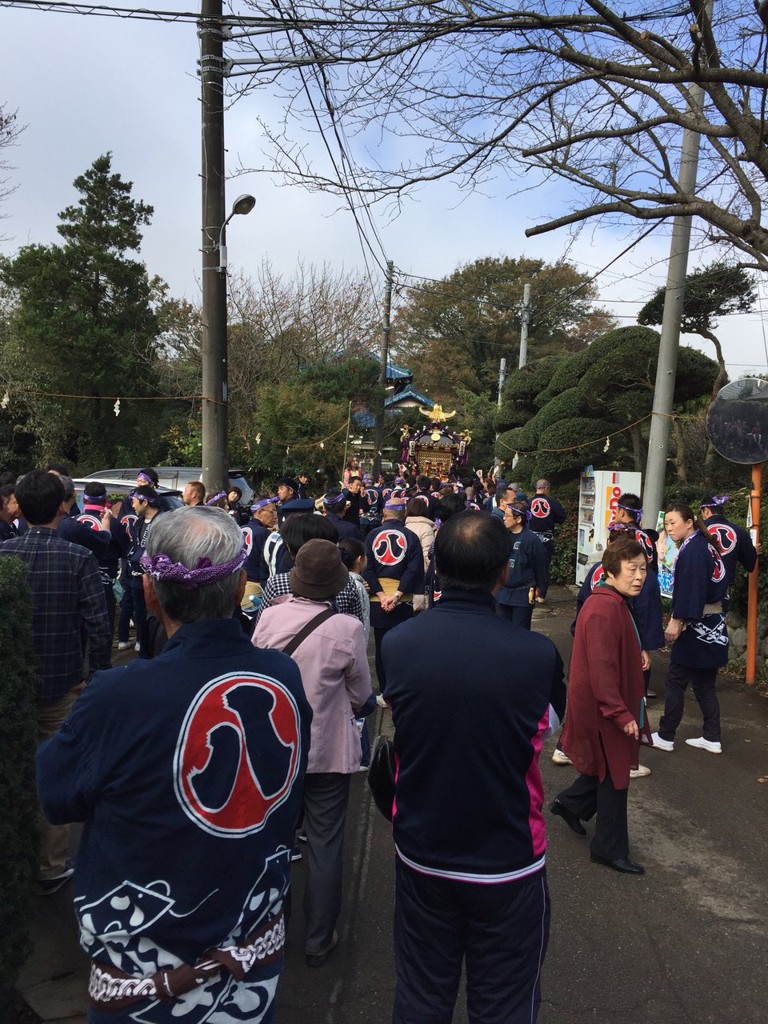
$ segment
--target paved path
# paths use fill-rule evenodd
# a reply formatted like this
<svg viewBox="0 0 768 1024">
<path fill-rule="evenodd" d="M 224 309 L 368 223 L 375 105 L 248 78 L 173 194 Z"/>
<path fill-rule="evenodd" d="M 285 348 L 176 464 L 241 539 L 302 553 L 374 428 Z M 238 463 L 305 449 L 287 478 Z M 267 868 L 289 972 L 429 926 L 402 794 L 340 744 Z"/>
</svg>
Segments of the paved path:
<svg viewBox="0 0 768 1024">
<path fill-rule="evenodd" d="M 765 961 L 768 876 L 764 866 L 768 828 L 768 701 L 736 680 L 721 685 L 724 754 L 718 757 L 685 746 L 684 738 L 700 734 L 698 708 L 691 697 L 674 754 L 646 750 L 643 759 L 653 774 L 632 784 L 629 801 L 631 855 L 647 867 L 644 878 L 624 877 L 590 862 L 587 841 L 572 834 L 561 820 L 549 818 L 548 870 L 553 906 L 552 929 L 543 982 L 544 1001 L 538 1024 L 764 1024 L 768 1019 L 768 974 Z M 391 924 L 393 852 L 388 823 L 375 811 L 362 772 L 354 779 L 347 834 L 345 902 L 340 923 L 341 945 L 321 970 L 311 970 L 304 965 L 301 943 L 303 866 L 295 863 L 294 921 L 289 933 L 286 967 L 278 997 L 277 1024 L 383 1024 L 390 1019 L 393 983 Z M 60 1024 L 82 1024 L 87 965 L 76 944 L 69 886 L 55 896 L 38 900 L 34 923 L 35 953 L 23 973 L 20 989 L 42 1019 Z M 551 603 L 535 613 L 534 626 L 554 639 L 567 659 L 572 595 L 563 587 L 551 595 Z M 542 762 L 548 802 L 572 777 L 572 768 L 553 766 L 549 740 Z M 654 655 L 654 685 L 661 693 L 667 659 Z M 392 729 L 389 712 L 378 710 L 373 717 L 374 731 Z M 662 703 L 651 702 L 650 723 L 656 724 Z M 468 1022 L 460 999 L 453 1024 Z"/>
</svg>

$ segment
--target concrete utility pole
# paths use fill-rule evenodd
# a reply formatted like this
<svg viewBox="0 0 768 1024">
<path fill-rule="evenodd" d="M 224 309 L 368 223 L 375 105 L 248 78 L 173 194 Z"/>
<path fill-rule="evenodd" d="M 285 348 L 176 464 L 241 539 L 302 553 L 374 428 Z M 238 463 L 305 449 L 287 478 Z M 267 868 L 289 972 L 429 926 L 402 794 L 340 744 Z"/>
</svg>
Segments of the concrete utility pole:
<svg viewBox="0 0 768 1024">
<path fill-rule="evenodd" d="M 393 286 L 394 266 L 393 261 L 387 261 L 386 282 L 383 310 L 381 352 L 381 361 L 375 423 L 374 443 L 373 475 L 376 479 L 381 471 L 382 454 L 384 442 L 384 425 L 387 371 L 389 359 L 389 350 L 391 323 L 391 310 Z"/>
<path fill-rule="evenodd" d="M 225 176 L 223 92 L 224 76 L 222 0 L 201 0 L 201 19 L 197 26 L 202 48 L 200 62 L 202 125 L 202 299 L 203 321 L 202 356 L 202 456 L 203 482 L 208 490 L 217 491 L 228 488 L 227 417 L 227 332 L 226 275 L 220 269 L 219 245 L 225 218 Z"/>
<path fill-rule="evenodd" d="M 506 357 L 501 357 L 500 362 L 498 384 L 497 406 L 500 410 L 502 403 L 502 394 L 504 385 L 506 380 L 507 366 L 507 362 Z"/>
<path fill-rule="evenodd" d="M 530 284 L 524 284 L 524 290 L 523 303 L 521 309 L 521 331 L 519 361 L 519 368 L 525 367 L 527 361 L 527 347 L 528 331 L 530 316 L 530 296 L 531 288 Z"/>
<path fill-rule="evenodd" d="M 643 498 L 643 524 L 655 530 L 658 515 L 663 503 L 680 334 L 691 231 L 691 217 L 674 217 L 659 351 Z M 679 176 L 679 190 L 686 195 L 695 194 L 700 143 L 700 134 L 686 128 L 683 138 Z M 689 98 L 691 113 L 696 114 L 702 109 L 703 90 L 695 84 L 690 87 Z M 711 15 L 711 3 L 706 12 Z"/>
</svg>

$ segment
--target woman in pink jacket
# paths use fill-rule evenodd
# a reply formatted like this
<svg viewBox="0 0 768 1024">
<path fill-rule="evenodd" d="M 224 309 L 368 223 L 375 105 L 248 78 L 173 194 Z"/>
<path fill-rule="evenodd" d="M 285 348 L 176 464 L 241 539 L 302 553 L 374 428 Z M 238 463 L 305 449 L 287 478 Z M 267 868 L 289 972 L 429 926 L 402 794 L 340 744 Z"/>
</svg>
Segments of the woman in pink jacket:
<svg viewBox="0 0 768 1024">
<path fill-rule="evenodd" d="M 284 650 L 301 631 L 314 621 L 313 628 L 291 654 L 300 668 L 305 694 L 313 711 L 311 741 L 304 794 L 304 828 L 306 833 L 308 873 L 304 901 L 305 928 L 304 945 L 308 966 L 320 966 L 338 943 L 335 927 L 341 909 L 343 842 L 351 776 L 358 771 L 361 757 L 360 735 L 354 720 L 365 704 L 374 704 L 362 623 L 354 616 L 334 612 L 333 599 L 347 584 L 350 575 L 342 563 L 339 549 L 328 540 L 312 539 L 300 548 L 290 578 L 292 596 L 281 598 L 262 613 L 253 636 L 254 646 Z"/>
</svg>

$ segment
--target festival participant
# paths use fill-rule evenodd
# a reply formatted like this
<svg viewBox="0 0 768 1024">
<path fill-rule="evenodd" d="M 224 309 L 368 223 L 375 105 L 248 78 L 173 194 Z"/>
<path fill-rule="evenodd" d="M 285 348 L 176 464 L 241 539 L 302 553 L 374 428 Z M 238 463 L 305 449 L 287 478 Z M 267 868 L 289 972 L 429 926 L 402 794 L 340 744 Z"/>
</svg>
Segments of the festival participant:
<svg viewBox="0 0 768 1024">
<path fill-rule="evenodd" d="M 187 483 L 184 488 L 182 493 L 181 500 L 185 506 L 194 507 L 204 504 L 205 498 L 205 487 L 202 481 L 196 480 Z"/>
<path fill-rule="evenodd" d="M 354 720 L 366 705 L 374 704 L 362 623 L 350 615 L 336 614 L 333 600 L 350 582 L 337 545 L 327 540 L 311 539 L 301 546 L 290 574 L 291 597 L 267 609 L 261 616 L 253 635 L 254 646 L 285 650 L 294 638 L 302 638 L 290 652 L 300 669 L 303 687 L 313 712 L 309 758 L 304 782 L 303 825 L 307 840 L 307 878 L 304 897 L 304 947 L 307 966 L 320 967 L 338 944 L 336 926 L 341 908 L 344 829 L 349 798 L 351 774 L 357 772 L 361 758 L 360 735 Z"/>
<path fill-rule="evenodd" d="M 276 493 L 281 506 L 298 498 L 299 486 L 298 481 L 289 476 L 282 476 L 276 482 Z"/>
<path fill-rule="evenodd" d="M 683 504 L 673 504 L 665 512 L 665 529 L 669 538 L 679 547 L 674 566 L 672 612 L 665 633 L 666 640 L 673 645 L 666 685 L 665 709 L 653 738 L 654 747 L 665 752 L 673 752 L 675 734 L 684 714 L 685 691 L 690 683 L 703 715 L 703 736 L 686 739 L 687 744 L 714 754 L 722 754 L 719 704 L 716 693 L 717 670 L 728 662 L 728 638 L 723 603 L 727 595 L 727 573 L 719 551 L 704 522 L 697 520 L 691 508 Z"/>
<path fill-rule="evenodd" d="M 546 837 L 542 811 L 543 787 L 538 764 L 542 741 L 565 710 L 562 660 L 548 637 L 515 628 L 496 614 L 493 593 L 506 575 L 512 540 L 500 521 L 484 512 L 462 512 L 450 518 L 440 529 L 434 542 L 437 568 L 445 588 L 436 608 L 389 631 L 383 642 L 387 697 L 392 709 L 398 770 L 393 815 L 396 864 L 394 931 L 396 982 L 393 1024 L 450 1022 L 465 962 L 469 1020 L 527 1024 L 536 1022 L 540 1000 L 540 977 L 549 931 L 549 901 L 545 871 Z"/>
<path fill-rule="evenodd" d="M 543 543 L 550 563 L 555 549 L 555 532 L 556 526 L 564 522 L 567 517 L 565 509 L 551 494 L 551 486 L 549 481 L 541 478 L 536 484 L 536 492 L 530 503 L 531 518 L 530 523 L 530 528 L 539 538 Z"/>
<path fill-rule="evenodd" d="M 643 512 L 642 504 L 639 496 L 629 493 L 622 493 L 618 498 L 614 514 L 614 523 L 631 527 L 635 530 L 635 539 L 642 544 L 649 562 L 649 567 L 654 573 L 658 573 L 658 555 L 656 544 L 658 533 L 654 530 L 644 531 L 641 527 Z"/>
<path fill-rule="evenodd" d="M 120 560 L 127 556 L 129 541 L 124 529 L 109 511 L 108 497 L 105 485 L 97 481 L 87 481 L 83 492 L 83 513 L 77 517 L 77 522 L 94 532 L 107 533 L 110 539 L 106 551 L 96 555 L 103 584 L 110 625 L 110 635 L 113 634 L 116 610 L 114 586 L 120 570 Z"/>
<path fill-rule="evenodd" d="M 322 497 L 323 515 L 336 526 L 340 539 L 349 538 L 360 539 L 360 530 L 357 523 L 351 522 L 346 518 L 347 500 L 347 494 L 336 489 L 330 489 Z"/>
<path fill-rule="evenodd" d="M 425 574 L 429 568 L 431 554 L 436 532 L 435 524 L 430 513 L 430 503 L 429 496 L 420 490 L 416 495 L 410 498 L 406 506 L 405 517 L 405 526 L 418 536 L 421 543 Z M 413 607 L 415 614 L 428 608 L 428 601 L 425 593 L 414 594 L 413 601 Z"/>
<path fill-rule="evenodd" d="M 146 610 L 143 580 L 145 572 L 141 560 L 144 553 L 148 536 L 155 518 L 161 514 L 159 496 L 153 487 L 145 486 L 137 487 L 132 493 L 132 506 L 135 517 L 130 526 L 130 541 L 127 555 L 128 563 L 128 580 L 131 591 L 133 610 L 133 618 L 136 630 L 136 649 L 141 659 L 150 659 L 146 631 Z"/>
<path fill-rule="evenodd" d="M 338 544 L 339 536 L 334 524 L 326 516 L 304 513 L 299 515 L 291 516 L 285 521 L 282 528 L 284 537 L 284 551 L 291 568 L 300 549 L 309 539 L 322 539 Z M 265 610 L 277 602 L 291 596 L 290 570 L 274 574 L 267 581 L 263 588 L 261 602 L 255 618 L 256 625 Z M 350 580 L 347 585 L 334 599 L 336 610 L 342 613 L 353 615 L 363 621 L 363 611 L 355 584 Z"/>
<path fill-rule="evenodd" d="M 367 515 L 370 510 L 370 504 L 367 496 L 362 487 L 362 480 L 360 476 L 352 475 L 344 491 L 346 503 L 346 509 L 343 513 L 343 518 L 350 524 L 359 530 L 361 517 Z"/>
<path fill-rule="evenodd" d="M 750 535 L 744 528 L 728 520 L 723 513 L 724 507 L 730 497 L 726 495 L 719 496 L 709 495 L 700 501 L 701 516 L 708 531 L 718 544 L 723 562 L 725 566 L 727 587 L 730 589 L 735 579 L 737 565 L 741 565 L 747 573 L 751 573 L 755 568 L 759 551 L 752 542 Z"/>
<path fill-rule="evenodd" d="M 591 860 L 625 874 L 642 875 L 645 868 L 629 858 L 627 800 L 631 769 L 637 767 L 641 732 L 646 732 L 643 671 L 646 657 L 627 601 L 640 594 L 648 572 L 647 558 L 640 542 L 627 538 L 608 546 L 603 556 L 604 582 L 587 599 L 577 621 L 569 673 L 567 714 L 561 744 L 580 774 L 574 783 L 557 795 L 549 810 L 562 818 L 576 835 L 587 835 L 582 823 L 597 815 L 595 831 L 591 844 Z"/>
<path fill-rule="evenodd" d="M 57 523 L 65 513 L 63 484 L 57 475 L 34 470 L 21 478 L 16 488 L 17 503 L 30 528 L 22 535 L 5 541 L 0 547 L 0 555 L 18 558 L 26 566 L 26 579 L 32 598 L 32 638 L 35 657 L 35 702 L 38 744 L 54 735 L 69 712 L 85 681 L 83 636 L 88 635 L 89 670 L 110 668 L 111 636 L 102 582 L 95 556 L 82 546 L 65 541 L 56 532 Z M 41 818 L 39 830 L 39 893 L 44 896 L 56 893 L 71 877 L 74 869 L 68 859 L 69 837 L 68 821 L 50 823 Z M 11 652 L 4 652 L 5 658 L 11 658 Z"/>
<path fill-rule="evenodd" d="M 18 527 L 19 507 L 15 496 L 16 488 L 15 482 L 0 486 L 0 543 L 18 536 L 20 532 Z"/>
<path fill-rule="evenodd" d="M 51 821 L 85 821 L 73 884 L 82 946 L 92 958 L 89 1024 L 182 1020 L 187 1024 L 238 1019 L 263 1024 L 273 1020 L 273 1001 L 282 966 L 285 929 L 283 907 L 289 887 L 290 852 L 306 766 L 311 715 L 295 663 L 278 652 L 254 649 L 232 615 L 245 585 L 243 537 L 235 522 L 216 510 L 195 507 L 158 517 L 148 537 L 144 562 L 147 605 L 161 621 L 169 638 L 158 658 L 97 674 L 82 694 L 64 727 L 38 754 L 38 783 L 42 803 Z"/>
<path fill-rule="evenodd" d="M 391 495 L 384 505 L 381 525 L 371 530 L 366 537 L 366 550 L 367 566 L 363 576 L 369 587 L 371 606 L 371 624 L 374 630 L 376 671 L 381 691 L 385 689 L 386 677 L 381 655 L 382 639 L 388 631 L 413 616 L 413 594 L 423 593 L 425 580 L 421 543 L 418 537 L 404 525 L 406 502 Z"/>
<path fill-rule="evenodd" d="M 242 529 L 248 554 L 245 565 L 247 577 L 242 606 L 250 609 L 253 603 L 250 599 L 255 596 L 260 597 L 264 586 L 269 578 L 268 569 L 264 556 L 264 551 L 267 540 L 275 528 L 277 520 L 276 505 L 278 500 L 276 496 L 264 494 L 258 497 L 251 507 L 252 517 Z"/>
<path fill-rule="evenodd" d="M 515 501 L 515 492 L 510 489 L 506 492 L 507 499 L 503 506 L 505 526 L 512 536 L 513 548 L 509 561 L 508 572 L 504 584 L 497 594 L 497 608 L 499 613 L 515 625 L 530 630 L 535 603 L 546 598 L 549 582 L 549 562 L 542 544 L 528 528 L 528 511 L 524 504 Z"/>
</svg>

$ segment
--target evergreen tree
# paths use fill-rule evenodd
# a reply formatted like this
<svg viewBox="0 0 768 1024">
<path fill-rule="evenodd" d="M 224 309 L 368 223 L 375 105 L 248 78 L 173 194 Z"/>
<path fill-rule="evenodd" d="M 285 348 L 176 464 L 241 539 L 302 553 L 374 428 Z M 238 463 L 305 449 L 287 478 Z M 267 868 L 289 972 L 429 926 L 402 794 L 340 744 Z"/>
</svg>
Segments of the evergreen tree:
<svg viewBox="0 0 768 1024">
<path fill-rule="evenodd" d="M 156 395 L 153 359 L 158 327 L 155 306 L 163 291 L 160 281 L 149 281 L 145 266 L 132 255 L 140 249 L 142 227 L 149 224 L 153 208 L 131 197 L 132 185 L 112 170 L 112 154 L 106 153 L 73 182 L 81 198 L 61 212 L 58 230 L 64 244 L 24 246 L 13 259 L 0 262 L 0 276 L 13 292 L 15 308 L 2 354 L 4 384 L 24 405 L 13 412 L 38 437 L 38 458 L 55 454 L 84 469 L 117 463 L 147 449 L 141 435 L 142 426 L 152 414 L 147 403 L 121 402 L 119 416 L 114 411 L 115 398 Z"/>
</svg>

